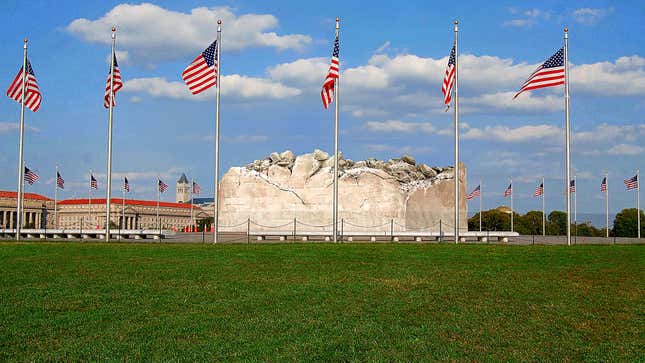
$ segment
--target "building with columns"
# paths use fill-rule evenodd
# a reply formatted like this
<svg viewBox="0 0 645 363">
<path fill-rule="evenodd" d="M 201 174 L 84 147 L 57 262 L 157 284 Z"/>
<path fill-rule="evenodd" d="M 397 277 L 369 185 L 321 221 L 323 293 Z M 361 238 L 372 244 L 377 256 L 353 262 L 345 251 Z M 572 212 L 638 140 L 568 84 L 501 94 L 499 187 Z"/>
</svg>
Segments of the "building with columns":
<svg viewBox="0 0 645 363">
<path fill-rule="evenodd" d="M 153 201 L 129 199 L 111 198 L 111 218 L 113 225 L 123 229 L 173 229 L 180 230 L 191 224 L 191 205 L 182 203 L 160 202 L 157 209 L 157 201 Z M 58 205 L 59 228 L 78 228 L 103 229 L 106 225 L 106 198 L 98 199 L 72 199 L 60 201 Z M 209 216 L 198 206 L 193 206 L 192 210 L 194 222 L 195 221 Z M 157 210 L 159 211 L 159 219 L 157 219 Z"/>
<path fill-rule="evenodd" d="M 30 228 L 54 228 L 54 201 L 44 196 L 33 193 L 24 193 L 23 198 L 23 226 Z M 17 192 L 9 191 L 0 191 L 0 228 L 6 228 L 11 229 L 16 227 L 17 219 Z"/>
<path fill-rule="evenodd" d="M 106 226 L 106 198 L 78 199 L 71 199 L 58 201 L 55 214 L 54 201 L 47 197 L 32 193 L 24 193 L 24 209 L 23 228 L 102 229 Z M 180 230 L 194 222 L 212 216 L 198 206 L 186 203 L 159 202 L 155 201 L 129 199 L 111 198 L 111 218 L 113 225 L 123 229 L 173 229 Z M 8 191 L 0 191 L 0 228 L 12 229 L 16 227 L 17 192 Z M 157 220 L 157 209 L 160 213 Z M 57 224 L 55 219 L 57 215 Z"/>
</svg>

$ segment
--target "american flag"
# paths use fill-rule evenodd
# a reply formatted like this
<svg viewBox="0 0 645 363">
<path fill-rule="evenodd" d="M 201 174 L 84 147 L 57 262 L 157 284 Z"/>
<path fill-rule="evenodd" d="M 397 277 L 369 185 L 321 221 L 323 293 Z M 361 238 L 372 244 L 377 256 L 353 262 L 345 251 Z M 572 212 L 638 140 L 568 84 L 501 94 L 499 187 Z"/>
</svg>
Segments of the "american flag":
<svg viewBox="0 0 645 363">
<path fill-rule="evenodd" d="M 627 189 L 628 190 L 640 188 L 639 187 L 638 175 L 636 175 L 631 178 L 624 180 L 624 183 Z"/>
<path fill-rule="evenodd" d="M 123 184 L 124 191 L 129 193 L 130 191 L 129 181 L 128 181 L 127 177 L 124 177 L 124 186 Z"/>
<path fill-rule="evenodd" d="M 480 197 L 481 195 L 481 189 L 479 184 L 472 192 L 467 195 L 467 200 L 470 200 L 476 197 Z"/>
<path fill-rule="evenodd" d="M 603 192 L 607 192 L 607 179 L 605 176 L 601 182 L 600 191 Z"/>
<path fill-rule="evenodd" d="M 514 97 L 515 100 L 522 92 L 542 88 L 561 85 L 565 83 L 564 48 L 561 48 L 543 64 L 539 66 L 523 85 Z"/>
<path fill-rule="evenodd" d="M 57 179 L 56 184 L 57 182 L 57 187 L 64 190 L 64 180 L 61 176 L 59 172 L 57 172 Z"/>
<path fill-rule="evenodd" d="M 39 177 L 37 173 L 33 171 L 26 167 L 24 169 L 24 179 L 28 184 L 33 185 L 37 180 L 38 182 Z"/>
<path fill-rule="evenodd" d="M 116 106 L 116 94 L 123 86 L 121 75 L 116 58 L 116 53 L 114 56 L 114 73 L 113 71 L 114 77 L 113 86 L 114 94 L 112 97 L 112 106 Z M 109 109 L 110 103 L 110 83 L 112 74 L 110 71 L 107 78 L 104 100 L 104 107 Z"/>
<path fill-rule="evenodd" d="M 336 81 L 339 77 L 339 38 L 340 37 L 336 36 L 334 43 L 333 53 L 331 58 L 330 65 L 328 72 L 323 84 L 321 93 L 322 103 L 326 110 L 333 101 L 334 95 L 334 88 Z"/>
<path fill-rule="evenodd" d="M 27 74 L 26 79 L 27 83 L 25 91 L 25 106 L 35 112 L 39 109 L 42 99 L 34 72 L 29 60 L 27 60 Z M 23 73 L 23 68 L 21 67 L 17 75 L 7 91 L 7 95 L 11 98 L 21 103 L 22 101 Z"/>
<path fill-rule="evenodd" d="M 182 78 L 189 88 L 192 94 L 196 95 L 217 84 L 218 78 L 218 59 L 217 40 L 216 40 L 198 56 L 193 61 L 182 73 Z"/>
<path fill-rule="evenodd" d="M 201 191 L 201 189 L 199 185 L 195 182 L 193 182 L 192 185 L 192 193 L 196 195 L 199 195 Z"/>
<path fill-rule="evenodd" d="M 451 102 L 452 89 L 455 77 L 456 70 L 455 65 L 456 62 L 455 57 L 455 46 L 453 46 L 449 58 L 448 65 L 446 71 L 444 81 L 443 79 L 442 91 L 444 95 L 444 102 L 448 107 Z"/>
<path fill-rule="evenodd" d="M 575 179 L 573 180 L 571 180 L 569 185 L 569 189 L 570 193 L 575 193 L 576 191 Z"/>
<path fill-rule="evenodd" d="M 512 184 L 509 184 L 509 185 L 504 192 L 504 197 L 512 196 Z"/>
<path fill-rule="evenodd" d="M 160 193 L 162 193 L 166 191 L 168 187 L 164 182 L 159 179 L 158 180 L 158 189 Z"/>
<path fill-rule="evenodd" d="M 536 189 L 534 193 L 534 196 L 537 197 L 542 196 L 544 193 L 544 187 L 542 182 Z"/>
<path fill-rule="evenodd" d="M 90 184 L 90 188 L 93 189 L 97 190 L 98 188 L 98 183 L 94 176 L 91 174 Z"/>
</svg>

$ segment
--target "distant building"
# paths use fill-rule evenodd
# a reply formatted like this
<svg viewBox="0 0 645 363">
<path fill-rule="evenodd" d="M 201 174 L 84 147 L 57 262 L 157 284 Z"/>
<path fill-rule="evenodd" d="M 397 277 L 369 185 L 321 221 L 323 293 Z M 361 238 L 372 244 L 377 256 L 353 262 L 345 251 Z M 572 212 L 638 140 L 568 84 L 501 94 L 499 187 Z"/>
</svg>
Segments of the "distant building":
<svg viewBox="0 0 645 363">
<path fill-rule="evenodd" d="M 183 172 L 176 184 L 176 203 L 186 203 L 190 202 L 191 198 L 191 186 L 189 181 Z"/>
<path fill-rule="evenodd" d="M 54 224 L 54 201 L 44 196 L 33 193 L 24 193 L 23 214 L 23 226 L 33 228 L 53 228 Z M 5 228 L 12 229 L 16 227 L 17 219 L 17 192 L 9 191 L 0 191 L 0 228 Z"/>
<path fill-rule="evenodd" d="M 54 201 L 47 197 L 32 193 L 24 193 L 24 209 L 23 228 L 49 228 L 86 229 L 103 229 L 106 224 L 106 198 L 86 199 L 73 199 L 58 201 L 57 214 L 58 224 L 55 218 Z M 157 220 L 157 201 L 125 199 L 125 209 L 122 198 L 111 198 L 111 218 L 112 224 L 124 229 L 155 229 L 160 227 L 164 229 L 181 229 L 191 224 L 191 207 L 190 200 L 186 203 L 159 202 L 159 220 Z M 12 229 L 16 227 L 17 219 L 17 193 L 12 191 L 0 191 L 0 228 Z M 193 205 L 193 216 L 194 222 L 212 216 L 197 205 Z"/>
</svg>

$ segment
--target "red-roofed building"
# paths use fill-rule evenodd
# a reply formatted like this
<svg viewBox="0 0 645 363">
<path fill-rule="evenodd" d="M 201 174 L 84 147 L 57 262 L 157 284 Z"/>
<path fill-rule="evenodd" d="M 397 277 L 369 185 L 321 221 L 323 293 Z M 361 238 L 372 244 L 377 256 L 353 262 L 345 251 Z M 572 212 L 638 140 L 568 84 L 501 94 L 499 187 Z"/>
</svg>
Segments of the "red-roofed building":
<svg viewBox="0 0 645 363">
<path fill-rule="evenodd" d="M 77 228 L 100 229 L 105 227 L 106 198 L 72 199 L 58 201 L 57 215 L 58 223 L 56 223 L 54 216 L 54 201 L 47 197 L 32 193 L 24 193 L 25 214 L 23 228 Z M 157 219 L 157 201 L 127 199 L 111 198 L 111 217 L 113 225 L 125 229 L 155 229 L 160 227 L 164 229 L 182 229 L 191 224 L 191 204 L 183 203 L 159 202 L 159 219 Z M 17 203 L 17 193 L 10 191 L 0 191 L 0 228 L 15 228 Z M 194 221 L 212 216 L 195 204 L 192 210 Z"/>
<path fill-rule="evenodd" d="M 111 198 L 111 218 L 113 225 L 126 229 L 154 229 L 158 228 L 169 229 L 181 229 L 191 224 L 191 205 L 183 203 L 159 202 L 159 220 L 157 220 L 157 201 L 127 199 L 115 198 Z M 86 199 L 71 199 L 58 202 L 58 216 L 60 228 L 77 228 L 81 225 L 85 228 L 105 228 L 105 214 L 106 198 L 94 198 L 90 200 Z M 193 206 L 193 218 L 197 220 L 209 217 L 199 206 Z"/>
<path fill-rule="evenodd" d="M 41 195 L 33 193 L 24 193 L 23 212 L 23 225 L 27 228 L 53 228 L 54 224 L 54 200 Z M 17 215 L 17 192 L 9 191 L 0 191 L 0 228 L 6 228 L 11 229 L 16 227 Z"/>
</svg>

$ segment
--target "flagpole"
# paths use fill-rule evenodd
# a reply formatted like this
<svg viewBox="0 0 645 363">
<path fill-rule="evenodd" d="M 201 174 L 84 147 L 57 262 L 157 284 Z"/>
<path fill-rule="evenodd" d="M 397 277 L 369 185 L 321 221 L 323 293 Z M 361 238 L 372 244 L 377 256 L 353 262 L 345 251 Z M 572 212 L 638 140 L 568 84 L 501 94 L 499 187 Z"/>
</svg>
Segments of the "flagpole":
<svg viewBox="0 0 645 363">
<path fill-rule="evenodd" d="M 636 173 L 637 179 L 637 230 L 638 228 L 637 235 L 638 239 L 642 238 L 641 237 L 641 233 L 640 214 L 640 180 L 639 171 L 638 169 Z"/>
<path fill-rule="evenodd" d="M 193 226 L 193 194 L 194 182 L 194 178 L 191 178 L 190 195 L 190 227 L 189 232 L 192 232 Z"/>
<path fill-rule="evenodd" d="M 106 203 L 106 230 L 105 241 L 109 243 L 110 237 L 110 221 L 111 199 L 111 191 L 112 145 L 113 123 L 114 88 L 114 69 L 115 49 L 116 27 L 112 27 L 112 32 L 111 36 L 112 40 L 112 46 L 110 60 L 110 93 L 109 100 L 108 133 L 108 143 L 107 174 Z"/>
<path fill-rule="evenodd" d="M 23 57 L 22 80 L 22 94 L 20 114 L 20 128 L 18 166 L 18 185 L 17 208 L 16 233 L 16 240 L 20 242 L 20 233 L 22 222 L 22 216 L 23 204 L 22 199 L 24 190 L 23 189 L 24 170 L 23 165 L 24 134 L 24 124 L 25 108 L 27 72 L 26 65 L 27 67 L 27 57 L 28 39 L 25 37 L 23 47 Z"/>
<path fill-rule="evenodd" d="M 510 197 L 511 215 L 511 232 L 515 231 L 514 230 L 514 218 L 513 213 L 514 215 L 513 202 L 513 194 L 514 194 L 512 182 L 512 176 L 510 179 L 511 193 Z"/>
<path fill-rule="evenodd" d="M 479 188 L 480 186 L 479 205 L 480 209 L 479 216 L 479 231 L 482 232 L 482 194 L 483 196 L 482 187 L 482 181 L 480 178 Z"/>
<path fill-rule="evenodd" d="M 459 138 L 458 115 L 459 102 L 458 89 L 458 21 L 454 20 L 454 32 L 455 64 L 454 87 L 455 100 L 454 101 L 454 156 L 455 160 L 454 173 L 454 220 L 455 224 L 454 228 L 455 242 L 457 244 L 459 240 Z"/>
<path fill-rule="evenodd" d="M 338 232 L 338 177 L 339 173 L 338 168 L 338 159 L 339 117 L 339 90 L 340 72 L 338 72 L 338 76 L 335 81 L 334 88 L 335 86 L 334 95 L 335 110 L 334 125 L 334 171 L 333 194 L 333 242 L 337 242 Z M 340 25 L 339 24 L 340 20 L 337 16 L 336 21 L 335 37 L 338 38 L 339 36 Z"/>
<path fill-rule="evenodd" d="M 606 172 L 605 175 L 605 182 L 606 190 L 605 189 L 606 198 L 605 196 L 606 202 L 606 238 L 609 238 L 609 195 L 608 176 L 608 172 Z"/>
<path fill-rule="evenodd" d="M 544 175 L 542 178 L 542 213 L 543 211 L 542 218 L 542 235 L 545 236 L 546 217 L 545 214 L 545 194 Z"/>
<path fill-rule="evenodd" d="M 125 178 L 122 192 L 122 215 L 120 227 L 120 231 L 122 229 L 128 229 L 126 228 L 125 215 L 125 199 L 126 195 L 125 182 Z M 120 237 L 121 239 L 121 234 Z"/>
<path fill-rule="evenodd" d="M 57 204 L 58 184 L 58 177 L 59 171 L 58 173 L 59 167 L 58 163 L 56 163 L 56 167 L 55 184 L 54 183 L 55 187 L 54 212 L 55 226 L 56 230 L 58 227 L 57 208 Z"/>
<path fill-rule="evenodd" d="M 216 84 L 216 116 L 215 139 L 215 148 L 214 193 L 214 228 L 213 243 L 218 243 L 219 218 L 219 211 L 220 207 L 219 198 L 219 152 L 220 130 L 220 109 L 221 71 L 221 28 L 222 20 L 217 20 L 217 60 L 218 68 Z"/>
<path fill-rule="evenodd" d="M 570 180 L 570 109 L 569 82 L 568 48 L 568 27 L 564 27 L 564 45 L 565 79 L 565 113 L 566 133 L 565 138 L 566 148 L 566 178 L 567 220 L 567 224 L 566 228 L 567 234 L 567 245 L 571 246 L 571 212 L 570 189 L 568 184 Z"/>
<path fill-rule="evenodd" d="M 574 220 L 575 232 L 576 242 L 577 240 L 577 194 L 577 175 L 574 175 L 574 185 L 575 189 L 574 194 Z"/>
<path fill-rule="evenodd" d="M 159 238 L 160 238 L 161 241 L 161 226 L 160 219 L 159 215 L 160 215 L 159 211 L 160 205 L 160 184 L 161 184 L 159 176 L 158 175 L 157 190 L 158 197 L 157 200 L 157 211 L 156 209 L 158 227 L 160 234 Z"/>
<path fill-rule="evenodd" d="M 92 180 L 92 169 L 90 169 L 90 180 L 88 192 L 88 207 L 89 205 L 88 212 L 88 223 L 90 228 L 88 229 L 92 229 L 91 214 L 91 208 L 92 204 L 91 200 Z"/>
</svg>

